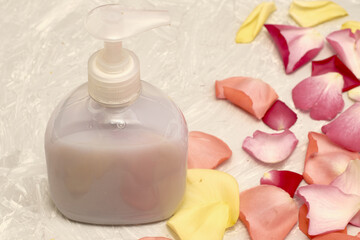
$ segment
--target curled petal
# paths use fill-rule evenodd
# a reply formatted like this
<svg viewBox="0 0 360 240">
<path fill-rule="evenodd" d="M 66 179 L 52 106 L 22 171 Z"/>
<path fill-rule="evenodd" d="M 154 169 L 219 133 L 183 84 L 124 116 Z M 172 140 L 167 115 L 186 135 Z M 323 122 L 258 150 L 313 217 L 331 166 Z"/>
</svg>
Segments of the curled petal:
<svg viewBox="0 0 360 240">
<path fill-rule="evenodd" d="M 360 102 L 360 86 L 356 87 L 352 89 L 349 91 L 348 92 L 348 97 L 354 101 L 359 102 Z"/>
<path fill-rule="evenodd" d="M 333 32 L 327 36 L 327 40 L 339 56 L 342 61 L 354 74 L 358 78 L 360 78 L 360 30 L 353 34 L 350 29 L 344 29 Z"/>
<path fill-rule="evenodd" d="M 342 97 L 343 79 L 342 74 L 330 72 L 322 75 L 309 77 L 297 84 L 292 91 L 292 97 L 296 108 L 305 111 L 310 111 L 310 117 L 316 120 L 330 120 L 334 118 L 340 112 L 341 112 L 344 106 L 344 102 Z"/>
<path fill-rule="evenodd" d="M 221 81 L 217 81 L 215 86 L 216 90 L 216 96 L 221 99 L 224 97 L 232 103 L 238 106 L 251 114 L 260 120 L 264 116 L 266 112 L 276 100 L 277 100 L 278 96 L 272 87 L 266 83 L 261 80 L 247 77 L 233 77 Z"/>
<path fill-rule="evenodd" d="M 339 73 L 343 76 L 344 84 L 342 91 L 344 92 L 349 90 L 360 85 L 360 82 L 350 69 L 348 69 L 346 65 L 335 55 L 334 56 L 318 61 L 313 61 L 312 64 L 312 76 L 315 76 L 324 74 L 330 72 L 335 72 Z"/>
<path fill-rule="evenodd" d="M 297 118 L 297 117 L 296 113 L 291 110 L 285 103 L 279 100 L 277 100 L 270 108 L 262 119 L 263 122 L 271 128 L 275 130 L 281 130 L 288 129 L 296 122 Z"/>
<path fill-rule="evenodd" d="M 260 131 L 256 131 L 253 135 L 253 137 L 247 137 L 244 141 L 242 147 L 246 152 L 255 158 L 263 162 L 268 163 L 275 163 L 280 162 L 288 158 L 291 154 L 297 145 L 298 141 L 294 134 L 290 130 L 286 130 L 281 133 L 270 134 Z"/>
<path fill-rule="evenodd" d="M 354 159 L 360 157 L 359 153 L 353 152 L 348 151 L 344 149 L 330 141 L 326 135 L 318 133 L 313 132 L 309 132 L 308 137 L 309 141 L 306 156 L 304 170 L 303 175 L 306 182 L 310 184 L 316 183 L 317 184 L 329 184 L 339 175 L 344 172 L 349 162 Z"/>
<path fill-rule="evenodd" d="M 263 25 L 271 13 L 275 11 L 276 9 L 274 2 L 263 2 L 256 7 L 246 19 L 238 31 L 235 39 L 236 43 L 249 43 L 253 41 L 261 29 Z"/>
<path fill-rule="evenodd" d="M 324 22 L 326 22 L 336 18 L 348 15 L 345 9 L 335 3 L 331 1 L 311 1 L 297 0 L 293 0 L 289 10 L 290 15 L 300 26 L 305 27 L 310 27 L 315 26 Z"/>
<path fill-rule="evenodd" d="M 189 133 L 188 144 L 188 168 L 214 168 L 231 157 L 232 153 L 231 149 L 229 148 L 227 144 L 220 139 L 212 135 L 197 131 L 193 131 Z"/>
<path fill-rule="evenodd" d="M 336 187 L 340 189 L 343 192 L 347 194 L 352 194 L 359 195 L 360 197 L 360 162 L 359 158 L 354 160 L 350 161 L 345 171 L 334 180 L 331 184 L 331 185 Z"/>
<path fill-rule="evenodd" d="M 360 22 L 358 21 L 348 21 L 344 23 L 343 23 L 341 27 L 341 29 L 349 29 L 354 33 L 358 30 L 360 30 Z"/>
<path fill-rule="evenodd" d="M 324 235 L 323 235 L 313 238 L 313 240 L 359 240 L 359 238 L 354 236 L 348 235 L 345 233 L 329 233 Z"/>
<path fill-rule="evenodd" d="M 298 188 L 296 195 L 304 200 L 309 210 L 307 217 L 309 220 L 309 227 L 308 231 L 309 235 L 316 235 L 338 230 L 344 229 L 352 218 L 360 209 L 360 196 L 345 194 L 335 186 L 327 185 L 322 185 L 313 184 Z"/>
<path fill-rule="evenodd" d="M 324 43 L 323 38 L 315 29 L 309 28 L 304 28 L 286 25 L 276 25 L 266 24 L 265 27 L 266 27 L 274 42 L 278 49 L 283 61 L 286 73 L 288 74 L 293 72 L 297 69 L 305 64 L 315 57 L 320 51 L 323 47 Z"/>
<path fill-rule="evenodd" d="M 234 225 L 238 219 L 239 213 L 239 189 L 237 181 L 230 175 L 226 173 L 214 170 L 206 169 L 189 169 L 187 176 L 186 189 L 183 201 L 174 216 L 168 220 L 167 225 L 182 239 L 200 240 L 215 239 L 222 239 L 225 229 Z"/>
<path fill-rule="evenodd" d="M 313 236 L 309 235 L 308 232 L 309 224 L 309 220 L 306 216 L 308 213 L 308 209 L 305 203 L 300 207 L 299 212 L 299 217 L 298 221 L 299 225 L 299 229 L 310 239 L 314 239 L 313 238 L 318 236 L 322 236 L 324 234 Z M 337 231 L 338 233 L 342 233 L 346 235 L 347 233 L 347 228 L 345 228 L 345 229 Z"/>
<path fill-rule="evenodd" d="M 358 152 L 360 151 L 360 117 L 359 119 L 360 111 L 360 102 L 356 102 L 350 107 L 342 113 L 334 120 L 328 124 L 322 127 L 322 131 L 328 136 L 330 140 L 339 145 L 351 151 Z"/>
<path fill-rule="evenodd" d="M 289 193 L 290 196 L 293 197 L 295 192 L 303 178 L 303 176 L 297 173 L 290 171 L 286 171 L 272 170 L 270 171 L 265 173 L 263 177 L 261 178 L 260 183 L 263 185 L 273 185 L 279 187 Z"/>
<path fill-rule="evenodd" d="M 295 201 L 283 190 L 277 187 L 269 185 L 261 185 L 244 191 L 240 193 L 240 219 L 246 227 L 252 240 L 268 240 L 270 235 L 274 239 L 284 239 L 288 234 L 297 221 L 298 210 Z"/>
</svg>

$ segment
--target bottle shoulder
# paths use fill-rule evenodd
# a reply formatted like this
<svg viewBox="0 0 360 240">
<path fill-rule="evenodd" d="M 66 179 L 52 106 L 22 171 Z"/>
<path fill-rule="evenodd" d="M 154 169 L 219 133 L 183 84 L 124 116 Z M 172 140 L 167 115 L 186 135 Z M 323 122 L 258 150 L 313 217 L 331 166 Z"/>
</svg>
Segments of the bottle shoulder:
<svg viewBox="0 0 360 240">
<path fill-rule="evenodd" d="M 88 141 L 106 141 L 109 137 L 111 142 L 125 141 L 129 144 L 132 143 L 136 144 L 142 142 L 146 142 L 146 136 L 153 134 L 164 139 L 175 138 L 181 139 L 187 136 L 187 128 L 185 120 L 181 112 L 171 99 L 160 90 L 148 83 L 141 81 L 142 87 L 141 93 L 137 99 L 130 105 L 123 107 L 107 107 L 96 102 L 89 96 L 87 88 L 87 83 L 81 85 L 71 93 L 56 107 L 48 123 L 46 134 L 47 141 L 55 141 L 59 139 L 67 138 L 72 135 L 81 135 L 82 141 L 86 141 L 87 135 L 90 136 Z M 71 139 L 79 139 L 79 137 L 75 137 Z"/>
</svg>

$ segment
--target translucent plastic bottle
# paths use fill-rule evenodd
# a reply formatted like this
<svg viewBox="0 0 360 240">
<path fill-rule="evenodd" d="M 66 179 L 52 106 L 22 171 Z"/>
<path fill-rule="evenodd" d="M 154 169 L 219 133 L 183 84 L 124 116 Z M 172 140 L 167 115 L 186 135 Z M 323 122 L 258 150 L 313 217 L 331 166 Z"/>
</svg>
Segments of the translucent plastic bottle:
<svg viewBox="0 0 360 240">
<path fill-rule="evenodd" d="M 106 41 L 105 48 L 95 53 L 89 60 L 89 82 L 80 86 L 58 105 L 50 118 L 45 135 L 45 149 L 51 197 L 56 206 L 66 217 L 78 221 L 99 224 L 135 224 L 159 221 L 170 217 L 179 205 L 185 192 L 187 152 L 187 127 L 182 113 L 171 100 L 158 89 L 139 79 L 139 62 L 134 53 L 122 48 L 120 40 L 138 32 L 169 23 L 167 12 L 123 10 L 119 5 L 105 5 L 90 12 L 87 21 L 87 28 L 91 34 Z M 133 27 L 123 27 L 130 23 Z"/>
</svg>

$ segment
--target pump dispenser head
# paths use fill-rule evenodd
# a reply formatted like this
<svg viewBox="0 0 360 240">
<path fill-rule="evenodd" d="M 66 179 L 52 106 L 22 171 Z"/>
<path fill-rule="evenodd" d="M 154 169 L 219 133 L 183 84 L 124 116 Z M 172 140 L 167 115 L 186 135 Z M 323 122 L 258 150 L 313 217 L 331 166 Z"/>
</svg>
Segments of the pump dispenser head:
<svg viewBox="0 0 360 240">
<path fill-rule="evenodd" d="M 142 32 L 164 25 L 170 24 L 170 18 L 167 11 L 141 10 L 135 10 L 125 9 L 115 3 L 98 7 L 89 12 L 85 24 L 87 31 L 94 37 L 104 41 L 104 48 L 94 53 L 90 58 L 88 64 L 88 90 L 91 97 L 96 101 L 110 107 L 124 106 L 132 102 L 139 96 L 141 88 L 139 60 L 133 52 L 123 48 L 121 40 Z"/>
</svg>

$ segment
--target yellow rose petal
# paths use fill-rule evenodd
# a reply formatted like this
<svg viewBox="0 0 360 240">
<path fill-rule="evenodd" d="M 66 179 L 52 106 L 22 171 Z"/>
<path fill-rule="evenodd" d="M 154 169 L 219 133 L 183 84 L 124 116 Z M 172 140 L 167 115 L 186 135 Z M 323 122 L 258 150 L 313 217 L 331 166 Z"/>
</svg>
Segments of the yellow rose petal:
<svg viewBox="0 0 360 240">
<path fill-rule="evenodd" d="M 331 1 L 312 1 L 294 0 L 291 5 L 289 11 L 290 16 L 302 27 L 311 27 L 336 18 L 348 15 L 345 9 L 335 3 Z"/>
<path fill-rule="evenodd" d="M 236 43 L 248 43 L 253 41 L 261 29 L 270 14 L 276 10 L 276 5 L 272 2 L 263 2 L 256 7 L 246 19 L 243 23 L 238 31 L 235 39 Z"/>
<path fill-rule="evenodd" d="M 360 22 L 356 21 L 348 21 L 343 24 L 342 25 L 341 29 L 352 29 L 350 30 L 354 33 L 357 31 L 355 30 L 360 30 Z"/>
<path fill-rule="evenodd" d="M 226 228 L 233 226 L 237 222 L 239 215 L 239 189 L 237 181 L 230 175 L 220 171 L 208 169 L 188 169 L 186 190 L 182 204 L 174 215 L 167 223 L 170 228 L 183 240 L 207 240 L 212 239 L 217 240 L 221 240 L 224 234 Z"/>
<path fill-rule="evenodd" d="M 354 101 L 359 102 L 360 102 L 360 86 L 356 87 L 348 91 L 348 97 Z"/>
</svg>

